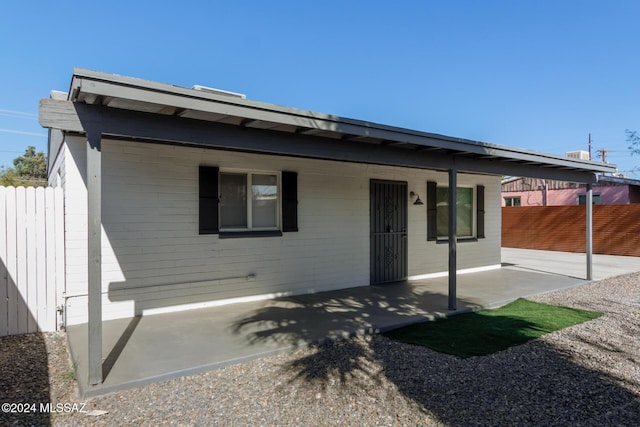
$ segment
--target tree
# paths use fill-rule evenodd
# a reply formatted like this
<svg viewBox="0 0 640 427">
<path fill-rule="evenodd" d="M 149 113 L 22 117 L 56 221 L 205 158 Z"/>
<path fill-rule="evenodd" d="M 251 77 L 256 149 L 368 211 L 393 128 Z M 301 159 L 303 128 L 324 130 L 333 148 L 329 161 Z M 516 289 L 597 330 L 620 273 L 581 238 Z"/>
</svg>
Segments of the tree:
<svg viewBox="0 0 640 427">
<path fill-rule="evenodd" d="M 47 163 L 45 155 L 43 151 L 36 153 L 34 146 L 28 146 L 24 155 L 13 160 L 14 168 L 18 176 L 25 178 L 34 178 L 47 179 Z"/>
<path fill-rule="evenodd" d="M 19 186 L 23 185 L 23 180 L 18 177 L 15 172 L 12 168 L 7 168 L 4 166 L 0 166 L 0 186 Z"/>
<path fill-rule="evenodd" d="M 640 136 L 637 131 L 631 131 L 627 128 L 625 131 L 629 151 L 630 150 L 632 155 L 640 155 Z"/>
<path fill-rule="evenodd" d="M 13 160 L 13 168 L 0 167 L 0 185 L 5 186 L 47 186 L 47 160 L 43 151 L 37 152 L 34 146 L 28 146 L 23 155 L 18 157 Z"/>
</svg>

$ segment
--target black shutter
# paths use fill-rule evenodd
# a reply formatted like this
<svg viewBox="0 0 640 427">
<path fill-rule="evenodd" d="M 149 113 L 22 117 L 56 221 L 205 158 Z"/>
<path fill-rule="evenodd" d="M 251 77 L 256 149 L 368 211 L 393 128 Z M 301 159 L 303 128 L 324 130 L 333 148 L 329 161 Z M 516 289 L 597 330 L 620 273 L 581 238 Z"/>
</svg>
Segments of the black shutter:
<svg viewBox="0 0 640 427">
<path fill-rule="evenodd" d="M 485 224 L 484 226 L 485 218 L 485 198 L 484 194 L 485 187 L 479 184 L 477 187 L 476 201 L 477 207 L 477 218 L 476 216 L 477 224 L 477 238 L 485 238 Z"/>
<path fill-rule="evenodd" d="M 426 198 L 427 210 L 427 241 L 433 241 L 437 240 L 437 197 L 436 190 L 437 186 L 436 182 L 429 181 L 427 184 L 427 194 Z"/>
<path fill-rule="evenodd" d="M 297 195 L 297 172 L 282 171 L 282 232 L 298 232 L 297 211 L 298 204 Z"/>
<path fill-rule="evenodd" d="M 219 197 L 218 193 L 219 167 L 199 166 L 199 234 L 216 234 L 219 232 L 218 219 L 218 209 Z"/>
</svg>

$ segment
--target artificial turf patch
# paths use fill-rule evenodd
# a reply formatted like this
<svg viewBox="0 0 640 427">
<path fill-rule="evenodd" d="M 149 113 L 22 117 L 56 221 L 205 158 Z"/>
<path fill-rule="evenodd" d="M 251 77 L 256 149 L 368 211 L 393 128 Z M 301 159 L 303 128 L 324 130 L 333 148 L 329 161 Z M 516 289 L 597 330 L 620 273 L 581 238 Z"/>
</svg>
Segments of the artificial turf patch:
<svg viewBox="0 0 640 427">
<path fill-rule="evenodd" d="M 394 340 L 428 347 L 436 351 L 463 357 L 482 356 L 501 351 L 558 330 L 600 317 L 603 313 L 533 302 L 522 298 L 497 309 L 487 309 L 408 326 L 382 334 Z"/>
</svg>

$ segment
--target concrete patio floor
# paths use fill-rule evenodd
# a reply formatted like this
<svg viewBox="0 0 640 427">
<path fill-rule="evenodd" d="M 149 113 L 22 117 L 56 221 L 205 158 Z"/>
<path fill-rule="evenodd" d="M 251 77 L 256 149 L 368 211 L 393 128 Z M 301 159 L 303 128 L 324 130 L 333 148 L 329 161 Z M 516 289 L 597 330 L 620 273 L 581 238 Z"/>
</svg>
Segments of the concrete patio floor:
<svg viewBox="0 0 640 427">
<path fill-rule="evenodd" d="M 139 386 L 180 376 L 194 374 L 236 363 L 342 337 L 381 332 L 402 326 L 451 314 L 447 309 L 448 278 L 443 277 L 422 281 L 363 287 L 171 313 L 108 321 L 103 322 L 103 385 L 87 387 L 87 324 L 68 326 L 67 333 L 81 396 L 86 397 Z M 506 304 L 514 299 L 584 284 L 585 254 L 503 249 L 503 268 L 458 276 L 458 309 L 455 313 Z M 640 270 L 640 258 L 595 255 L 594 260 L 594 276 L 599 279 Z"/>
</svg>

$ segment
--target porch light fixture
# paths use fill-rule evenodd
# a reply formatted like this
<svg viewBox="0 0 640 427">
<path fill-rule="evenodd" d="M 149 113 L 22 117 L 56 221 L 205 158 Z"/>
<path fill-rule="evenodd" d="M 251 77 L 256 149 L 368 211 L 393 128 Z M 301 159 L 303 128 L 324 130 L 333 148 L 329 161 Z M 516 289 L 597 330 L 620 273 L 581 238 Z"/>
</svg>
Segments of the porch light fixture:
<svg viewBox="0 0 640 427">
<path fill-rule="evenodd" d="M 416 198 L 416 199 L 413 203 L 413 205 L 422 205 L 424 204 L 420 199 L 417 193 L 411 191 L 409 195 L 412 200 L 415 196 Z"/>
</svg>

